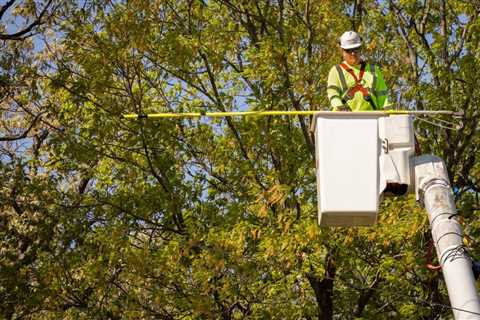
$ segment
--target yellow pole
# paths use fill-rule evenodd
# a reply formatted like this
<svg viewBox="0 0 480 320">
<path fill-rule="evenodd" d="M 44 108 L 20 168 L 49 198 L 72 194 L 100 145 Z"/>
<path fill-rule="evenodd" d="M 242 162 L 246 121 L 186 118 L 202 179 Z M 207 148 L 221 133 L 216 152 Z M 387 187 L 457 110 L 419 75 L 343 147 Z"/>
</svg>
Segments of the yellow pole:
<svg viewBox="0 0 480 320">
<path fill-rule="evenodd" d="M 329 115 L 327 114 L 344 115 L 351 115 L 351 112 L 333 111 L 319 111 L 312 110 L 308 111 L 248 111 L 226 112 L 207 112 L 203 113 L 199 112 L 173 113 L 162 113 L 140 114 L 127 114 L 123 115 L 123 119 L 162 119 L 185 118 L 193 118 L 208 117 L 212 118 L 242 116 L 284 116 L 282 115 L 292 116 Z M 459 116 L 463 115 L 463 112 L 458 112 L 445 110 L 435 111 L 418 111 L 396 110 L 385 110 L 383 111 L 371 111 L 355 112 L 355 114 L 376 115 L 390 115 L 401 114 L 424 115 L 439 115 L 441 114 L 446 115 Z"/>
</svg>

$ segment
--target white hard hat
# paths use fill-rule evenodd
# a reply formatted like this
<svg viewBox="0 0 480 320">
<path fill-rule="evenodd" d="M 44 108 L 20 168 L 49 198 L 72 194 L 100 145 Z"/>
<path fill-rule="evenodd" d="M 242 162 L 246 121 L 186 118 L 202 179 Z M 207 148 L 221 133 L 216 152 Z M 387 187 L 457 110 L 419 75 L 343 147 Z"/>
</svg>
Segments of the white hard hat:
<svg viewBox="0 0 480 320">
<path fill-rule="evenodd" d="M 343 33 L 341 37 L 340 38 L 340 47 L 344 49 L 352 49 L 360 47 L 362 44 L 362 40 L 361 38 L 356 32 L 352 31 L 348 31 L 344 33 Z"/>
</svg>

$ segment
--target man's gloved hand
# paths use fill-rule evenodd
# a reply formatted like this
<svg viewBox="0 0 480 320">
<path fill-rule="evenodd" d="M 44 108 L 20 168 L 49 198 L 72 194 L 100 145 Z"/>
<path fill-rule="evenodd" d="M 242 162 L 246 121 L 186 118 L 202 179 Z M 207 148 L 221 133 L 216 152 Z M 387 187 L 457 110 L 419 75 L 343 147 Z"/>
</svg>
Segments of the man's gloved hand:
<svg viewBox="0 0 480 320">
<path fill-rule="evenodd" d="M 351 111 L 349 107 L 347 105 L 343 105 L 338 107 L 337 106 L 336 111 Z"/>
</svg>

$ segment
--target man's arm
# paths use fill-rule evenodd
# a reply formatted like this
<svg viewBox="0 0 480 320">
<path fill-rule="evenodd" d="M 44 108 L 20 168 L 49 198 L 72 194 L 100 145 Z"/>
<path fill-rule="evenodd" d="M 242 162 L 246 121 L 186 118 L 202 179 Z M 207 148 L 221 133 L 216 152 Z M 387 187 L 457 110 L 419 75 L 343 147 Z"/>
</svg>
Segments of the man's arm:
<svg viewBox="0 0 480 320">
<path fill-rule="evenodd" d="M 327 95 L 330 102 L 331 107 L 333 111 L 342 110 L 345 108 L 341 98 L 342 92 L 342 90 L 340 82 L 338 76 L 337 71 L 335 67 L 331 67 L 328 77 L 327 91 Z"/>
<path fill-rule="evenodd" d="M 384 109 L 391 109 L 392 105 L 389 101 L 388 96 L 388 89 L 383 77 L 382 71 L 381 71 L 380 67 L 376 67 L 376 75 L 377 79 L 375 91 L 376 93 L 376 97 L 377 107 L 379 110 Z"/>
</svg>

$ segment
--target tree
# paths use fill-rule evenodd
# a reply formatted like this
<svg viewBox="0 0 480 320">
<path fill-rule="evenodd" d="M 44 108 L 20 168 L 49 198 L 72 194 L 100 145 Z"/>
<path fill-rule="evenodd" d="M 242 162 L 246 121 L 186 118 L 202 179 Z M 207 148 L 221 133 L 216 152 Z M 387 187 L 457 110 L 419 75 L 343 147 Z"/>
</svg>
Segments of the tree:
<svg viewBox="0 0 480 320">
<path fill-rule="evenodd" d="M 465 110 L 462 131 L 451 132 L 426 123 L 416 126 L 424 152 L 436 152 L 446 159 L 469 234 L 475 240 L 478 229 L 473 217 L 478 208 L 478 139 L 475 83 L 478 75 L 469 71 L 477 64 L 477 7 L 454 0 L 445 6 L 419 2 L 331 1 L 161 1 L 102 1 L 66 2 L 55 9 L 48 31 L 41 29 L 45 42 L 36 55 L 25 79 L 35 79 L 35 99 L 22 98 L 39 109 L 21 120 L 8 137 L 34 138 L 24 147 L 10 152 L 11 160 L 2 155 L 1 240 L 0 298 L 5 302 L 0 313 L 6 319 L 30 318 L 41 319 L 243 319 L 284 318 L 288 319 L 391 318 L 436 319 L 450 312 L 441 276 L 424 268 L 429 232 L 425 214 L 412 198 L 385 199 L 377 227 L 350 229 L 341 228 L 319 229 L 316 220 L 314 145 L 309 117 L 286 117 L 162 120 L 122 120 L 122 113 L 259 110 L 299 110 L 328 108 L 325 89 L 327 71 L 338 61 L 337 36 L 352 26 L 365 34 L 367 55 L 381 64 L 387 81 L 403 106 L 419 109 L 445 109 L 444 98 L 451 102 L 448 108 Z M 17 78 L 25 69 L 14 69 Z M 26 49 L 25 54 L 32 58 L 34 52 Z"/>
</svg>

